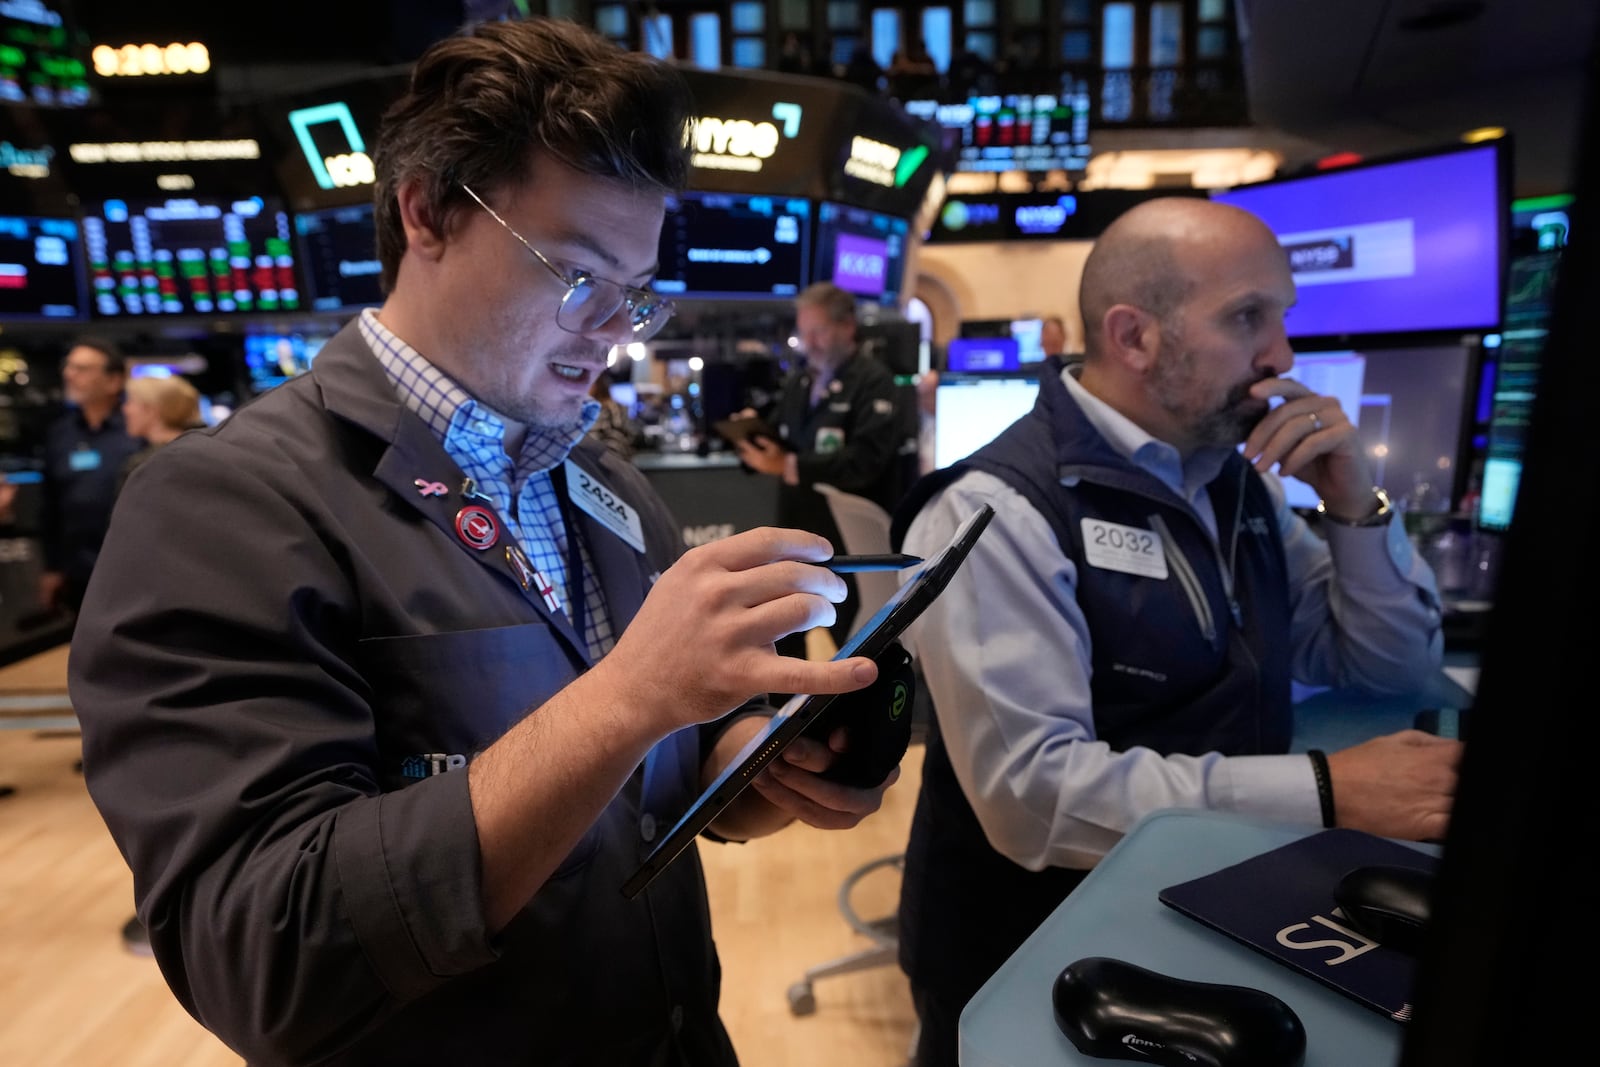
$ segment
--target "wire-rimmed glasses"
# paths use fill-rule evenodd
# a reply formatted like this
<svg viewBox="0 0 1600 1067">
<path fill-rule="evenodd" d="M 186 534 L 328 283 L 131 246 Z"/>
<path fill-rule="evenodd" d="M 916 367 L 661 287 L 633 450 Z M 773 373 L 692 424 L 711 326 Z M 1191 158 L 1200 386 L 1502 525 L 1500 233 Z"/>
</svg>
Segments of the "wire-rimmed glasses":
<svg viewBox="0 0 1600 1067">
<path fill-rule="evenodd" d="M 584 269 L 562 270 L 512 227 L 464 182 L 460 187 L 500 225 L 530 252 L 538 261 L 566 286 L 567 290 L 557 309 L 556 322 L 562 329 L 575 334 L 590 334 L 602 328 L 621 308 L 626 307 L 634 341 L 644 341 L 654 336 L 674 314 L 675 308 L 672 302 L 659 294 L 599 277 Z"/>
</svg>

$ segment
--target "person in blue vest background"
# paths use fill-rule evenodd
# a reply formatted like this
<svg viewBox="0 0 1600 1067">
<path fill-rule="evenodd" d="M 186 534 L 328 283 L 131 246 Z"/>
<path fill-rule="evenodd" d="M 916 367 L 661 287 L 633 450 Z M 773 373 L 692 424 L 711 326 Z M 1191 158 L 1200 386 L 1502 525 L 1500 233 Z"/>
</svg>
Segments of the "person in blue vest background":
<svg viewBox="0 0 1600 1067">
<path fill-rule="evenodd" d="M 1037 407 L 965 461 L 922 478 L 897 511 L 892 537 L 908 553 L 934 552 L 981 503 L 997 513 L 960 572 L 908 634 L 934 707 L 899 901 L 900 951 L 920 1020 L 918 1067 L 956 1064 L 959 1016 L 966 1003 L 1135 822 L 1161 807 L 1216 809 L 1413 840 L 1443 839 L 1454 792 L 1460 742 L 1409 730 L 1338 751 L 1291 754 L 1291 681 L 1393 694 L 1419 692 L 1442 664 L 1441 610 L 1433 573 L 1413 552 L 1338 402 L 1284 376 L 1294 364 L 1283 321 L 1297 294 L 1286 256 L 1272 232 L 1252 214 L 1205 200 L 1163 197 L 1132 208 L 1103 233 L 1085 263 L 1080 292 L 1086 350 L 1082 361 L 1046 360 Z M 1316 529 L 1288 506 L 1275 470 L 1308 481 L 1323 498 Z"/>
<path fill-rule="evenodd" d="M 144 442 L 127 434 L 121 408 L 126 377 L 125 359 L 119 348 L 110 340 L 88 337 L 77 340 L 68 350 L 62 364 L 63 394 L 69 408 L 48 427 L 45 441 L 40 523 L 44 568 L 40 581 L 39 597 L 42 608 L 77 611 L 106 534 L 118 486 L 118 475 L 127 459 L 141 448 Z"/>
</svg>

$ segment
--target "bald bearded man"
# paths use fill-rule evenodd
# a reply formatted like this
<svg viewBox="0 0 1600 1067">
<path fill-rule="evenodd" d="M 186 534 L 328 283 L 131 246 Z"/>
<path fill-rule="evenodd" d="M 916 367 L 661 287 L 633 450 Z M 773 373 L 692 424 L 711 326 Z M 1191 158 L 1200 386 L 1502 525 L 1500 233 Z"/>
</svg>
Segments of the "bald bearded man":
<svg viewBox="0 0 1600 1067">
<path fill-rule="evenodd" d="M 1454 792 L 1460 743 L 1409 730 L 1327 754 L 1291 754 L 1291 681 L 1393 694 L 1420 691 L 1442 664 L 1441 612 L 1433 573 L 1412 551 L 1338 402 L 1284 376 L 1295 362 L 1283 325 L 1296 293 L 1286 256 L 1271 231 L 1250 213 L 1200 199 L 1145 201 L 1111 224 L 1087 258 L 1079 293 L 1086 333 L 1083 362 L 1046 361 L 1037 407 L 965 461 L 921 480 L 897 513 L 894 535 L 910 553 L 932 553 L 979 504 L 992 504 L 997 516 L 951 584 L 909 633 L 936 710 L 907 852 L 899 913 L 901 956 L 920 1016 L 919 1067 L 957 1063 L 957 1022 L 967 1001 L 1138 819 L 1162 807 L 1214 809 L 1416 840 L 1443 838 Z M 1321 536 L 1286 504 L 1278 472 L 1306 480 L 1322 495 Z"/>
</svg>

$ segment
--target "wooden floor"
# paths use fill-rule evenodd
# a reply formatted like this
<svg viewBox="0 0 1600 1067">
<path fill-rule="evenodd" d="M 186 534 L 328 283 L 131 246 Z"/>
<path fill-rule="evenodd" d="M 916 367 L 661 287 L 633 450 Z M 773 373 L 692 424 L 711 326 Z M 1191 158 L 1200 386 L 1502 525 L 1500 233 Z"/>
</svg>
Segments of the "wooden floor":
<svg viewBox="0 0 1600 1067">
<path fill-rule="evenodd" d="M 125 952 L 118 935 L 132 912 L 131 878 L 73 767 L 81 749 L 76 733 L 51 718 L 51 698 L 64 695 L 65 647 L 0 670 L 0 754 L 0 784 L 13 785 L 17 793 L 0 801 L 0 1066 L 31 1067 L 237 1067 L 242 1061 L 190 1018 L 173 999 L 152 960 Z M 906 1062 L 915 1022 L 904 978 L 892 965 L 815 982 L 815 1013 L 791 1015 L 787 991 L 810 966 L 871 946 L 869 941 L 850 930 L 837 911 L 837 886 L 855 866 L 902 849 L 916 793 L 921 749 L 913 748 L 882 810 L 850 832 L 823 832 L 800 826 L 747 845 L 701 846 L 724 973 L 723 1015 L 745 1067 L 793 1067 L 829 1064 L 853 1067 L 898 1067 Z M 892 911 L 898 884 L 895 869 L 886 867 L 863 881 L 856 898 L 861 913 L 872 917 Z"/>
</svg>

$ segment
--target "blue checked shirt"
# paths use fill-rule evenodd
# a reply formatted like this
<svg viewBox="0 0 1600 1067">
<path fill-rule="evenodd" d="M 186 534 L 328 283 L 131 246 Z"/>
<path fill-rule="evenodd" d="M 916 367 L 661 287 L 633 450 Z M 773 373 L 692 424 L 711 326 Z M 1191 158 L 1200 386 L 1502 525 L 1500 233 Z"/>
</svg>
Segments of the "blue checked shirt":
<svg viewBox="0 0 1600 1067">
<path fill-rule="evenodd" d="M 370 307 L 360 313 L 359 330 L 391 380 L 402 403 L 425 422 L 463 472 L 473 480 L 511 527 L 509 532 L 523 546 L 535 568 L 562 594 L 563 607 L 572 593 L 567 565 L 567 530 L 551 473 L 597 420 L 601 405 L 592 399 L 584 404 L 579 421 L 564 431 L 529 427 L 519 456 L 513 461 L 504 448 L 505 418 L 473 398 L 423 356 L 387 329 Z M 591 659 L 598 660 L 615 644 L 615 634 L 587 547 L 580 541 L 584 606 L 584 636 Z"/>
</svg>

